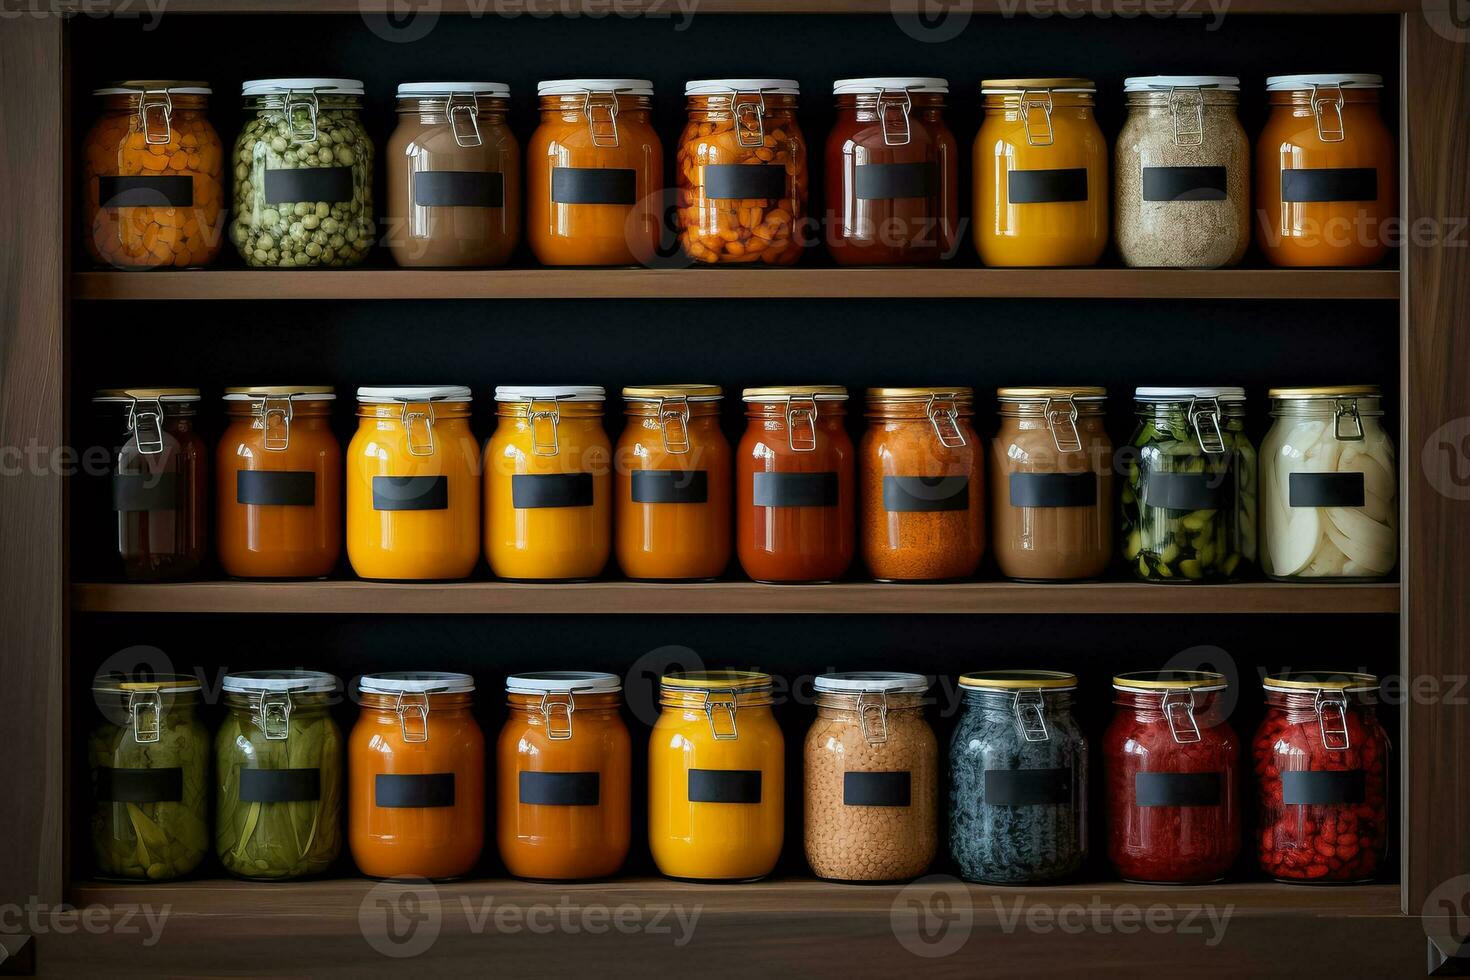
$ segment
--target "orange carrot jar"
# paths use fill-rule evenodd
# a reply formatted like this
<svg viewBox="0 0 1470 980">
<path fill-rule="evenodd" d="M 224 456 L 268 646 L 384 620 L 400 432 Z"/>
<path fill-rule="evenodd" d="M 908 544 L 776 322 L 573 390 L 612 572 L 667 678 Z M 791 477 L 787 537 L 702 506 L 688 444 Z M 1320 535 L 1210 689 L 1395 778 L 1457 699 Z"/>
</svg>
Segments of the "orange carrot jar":
<svg viewBox="0 0 1470 980">
<path fill-rule="evenodd" d="M 330 425 L 335 396 L 331 387 L 258 386 L 226 389 L 225 401 L 229 424 L 217 447 L 217 548 L 224 574 L 240 578 L 312 578 L 330 575 L 339 560 L 343 535 L 342 452 Z"/>
<path fill-rule="evenodd" d="M 403 672 L 364 675 L 359 681 L 360 714 L 348 740 L 348 825 L 350 849 L 361 873 L 371 877 L 412 876 L 433 879 L 458 878 L 472 871 L 482 851 L 485 816 L 485 751 L 483 733 L 471 713 L 474 679 L 466 674 L 432 672 Z"/>
<path fill-rule="evenodd" d="M 1256 195 L 1259 243 L 1266 258 L 1274 265 L 1291 267 L 1372 265 L 1384 259 L 1398 192 L 1395 170 L 1395 145 L 1378 109 L 1383 78 L 1369 74 L 1346 74 L 1272 76 L 1266 83 L 1271 111 L 1256 145 Z"/>
<path fill-rule="evenodd" d="M 756 581 L 779 583 L 808 583 L 835 580 L 847 571 L 854 554 L 854 448 L 845 428 L 847 390 L 841 386 L 805 386 L 745 388 L 748 424 L 738 450 L 736 483 L 737 553 L 745 572 Z"/>
<path fill-rule="evenodd" d="M 720 428 L 721 387 L 710 385 L 674 385 L 623 388 L 628 421 L 616 448 L 616 549 L 619 566 L 630 579 L 711 579 L 723 574 L 728 564 L 731 550 L 731 449 Z"/>
<path fill-rule="evenodd" d="M 619 713 L 621 682 L 615 674 L 579 671 L 550 671 L 510 676 L 506 681 L 509 715 L 501 731 L 497 748 L 498 851 L 509 872 L 517 877 L 547 880 L 579 880 L 611 877 L 621 868 L 629 850 L 631 831 L 631 745 L 629 733 Z"/>
<path fill-rule="evenodd" d="M 205 114 L 211 89 L 200 82 L 158 81 L 128 81 L 92 92 L 102 100 L 102 112 L 83 142 L 84 221 L 88 229 L 83 244 L 92 260 L 124 268 L 205 266 L 214 260 L 222 241 L 222 142 Z"/>
</svg>

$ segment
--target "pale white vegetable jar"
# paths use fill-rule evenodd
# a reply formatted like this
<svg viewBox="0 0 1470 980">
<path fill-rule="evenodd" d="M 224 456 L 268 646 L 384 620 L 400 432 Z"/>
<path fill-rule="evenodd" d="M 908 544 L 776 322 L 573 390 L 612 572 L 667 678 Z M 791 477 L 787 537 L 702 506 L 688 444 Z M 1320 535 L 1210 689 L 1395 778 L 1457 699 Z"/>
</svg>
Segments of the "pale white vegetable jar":
<svg viewBox="0 0 1470 980">
<path fill-rule="evenodd" d="M 1388 577 L 1397 565 L 1398 485 L 1394 446 L 1381 424 L 1381 392 L 1377 386 L 1271 389 L 1273 423 L 1260 451 L 1261 547 L 1263 570 L 1273 579 L 1326 578 L 1365 581 Z"/>
</svg>

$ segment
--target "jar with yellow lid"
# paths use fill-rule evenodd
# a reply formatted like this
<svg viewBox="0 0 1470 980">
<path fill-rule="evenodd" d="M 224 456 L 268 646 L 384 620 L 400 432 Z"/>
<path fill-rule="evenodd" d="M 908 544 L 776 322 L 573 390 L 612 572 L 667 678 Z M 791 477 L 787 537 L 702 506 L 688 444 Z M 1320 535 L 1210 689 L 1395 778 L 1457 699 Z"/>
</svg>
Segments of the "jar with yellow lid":
<svg viewBox="0 0 1470 980">
<path fill-rule="evenodd" d="M 602 425 L 605 389 L 588 385 L 497 386 L 497 428 L 485 447 L 484 552 L 492 572 L 502 579 L 561 581 L 594 578 L 605 569 L 611 549 L 611 445 Z"/>
<path fill-rule="evenodd" d="M 1096 85 L 1082 78 L 1025 78 L 982 81 L 985 115 L 973 147 L 975 244 L 984 265 L 1053 267 L 1093 265 L 1099 260 L 1108 241 L 1108 148 L 1094 116 Z"/>
<path fill-rule="evenodd" d="M 716 881 L 747 881 L 765 877 L 774 869 L 782 848 L 784 832 L 784 740 L 772 713 L 772 678 L 766 673 L 735 671 L 672 673 L 661 678 L 661 713 L 651 733 L 649 756 L 649 845 L 659 872 L 673 878 Z"/>
<path fill-rule="evenodd" d="M 362 578 L 398 580 L 444 580 L 468 577 L 474 569 L 480 552 L 480 450 L 470 426 L 471 390 L 458 386 L 359 387 L 358 428 L 347 453 L 347 551 L 353 569 Z"/>
<path fill-rule="evenodd" d="M 623 573 L 633 579 L 680 580 L 712 579 L 724 573 L 731 553 L 731 448 L 720 427 L 721 387 L 711 385 L 632 386 L 623 389 L 628 419 L 616 450 L 616 554 Z"/>
</svg>

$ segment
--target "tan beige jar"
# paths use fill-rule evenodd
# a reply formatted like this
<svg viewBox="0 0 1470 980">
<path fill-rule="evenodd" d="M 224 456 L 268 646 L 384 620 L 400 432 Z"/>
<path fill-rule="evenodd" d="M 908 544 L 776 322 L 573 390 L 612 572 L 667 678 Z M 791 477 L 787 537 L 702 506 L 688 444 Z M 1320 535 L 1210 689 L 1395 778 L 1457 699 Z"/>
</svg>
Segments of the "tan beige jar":
<svg viewBox="0 0 1470 980">
<path fill-rule="evenodd" d="M 922 711 L 928 679 L 915 673 L 857 672 L 822 675 L 815 680 L 817 715 L 804 744 L 804 832 L 806 857 L 816 876 L 834 880 L 875 882 L 908 880 L 926 872 L 936 853 L 938 764 L 936 738 Z"/>
</svg>

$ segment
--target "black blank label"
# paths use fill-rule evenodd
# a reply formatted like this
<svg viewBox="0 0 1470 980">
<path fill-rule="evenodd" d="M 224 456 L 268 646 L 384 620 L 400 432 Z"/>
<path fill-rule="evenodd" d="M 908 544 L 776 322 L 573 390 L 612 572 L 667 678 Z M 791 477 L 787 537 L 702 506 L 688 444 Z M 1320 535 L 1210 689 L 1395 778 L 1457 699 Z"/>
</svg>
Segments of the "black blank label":
<svg viewBox="0 0 1470 980">
<path fill-rule="evenodd" d="M 265 170 L 264 191 L 266 204 L 307 202 L 311 203 L 320 202 L 335 203 L 352 201 L 353 195 L 352 171 L 350 167 L 318 167 L 320 168 L 270 169 Z"/>
<path fill-rule="evenodd" d="M 112 479 L 113 510 L 121 512 L 141 512 L 174 511 L 177 506 L 179 476 L 171 471 L 160 474 L 132 475 L 128 474 L 115 474 Z"/>
<path fill-rule="evenodd" d="M 237 503 L 249 505 L 278 506 L 312 506 L 315 501 L 315 473 L 306 471 L 277 471 L 237 471 Z"/>
<path fill-rule="evenodd" d="M 98 196 L 101 208 L 140 207 L 191 207 L 193 203 L 193 180 L 191 176 L 173 175 L 147 176 L 99 176 Z"/>
<path fill-rule="evenodd" d="M 1043 769 L 989 770 L 984 771 L 984 804 L 989 805 L 1012 806 L 1055 805 L 1069 804 L 1072 800 L 1072 770 L 1068 768 L 1041 768 Z"/>
<path fill-rule="evenodd" d="M 1361 507 L 1365 505 L 1364 473 L 1358 472 L 1334 473 L 1308 473 L 1294 472 L 1289 475 L 1289 507 Z"/>
<path fill-rule="evenodd" d="M 378 511 L 444 510 L 448 508 L 447 476 L 414 476 L 408 477 L 374 476 L 372 481 L 373 495 L 373 509 Z"/>
<path fill-rule="evenodd" d="M 520 474 L 512 476 L 512 501 L 514 509 L 589 507 L 593 505 L 594 491 L 593 476 L 589 473 L 574 473 L 570 474 Z"/>
<path fill-rule="evenodd" d="M 704 192 L 706 198 L 723 200 L 744 199 L 780 199 L 788 196 L 787 177 L 785 166 L 777 164 L 726 164 L 722 165 L 707 165 L 703 168 Z"/>
<path fill-rule="evenodd" d="M 1218 508 L 1220 503 L 1220 487 L 1213 483 L 1222 477 L 1212 474 L 1148 472 L 1144 475 L 1143 500 L 1145 506 L 1188 511 Z"/>
<path fill-rule="evenodd" d="M 845 772 L 843 804 L 849 806 L 909 807 L 911 803 L 911 773 L 907 771 L 885 771 L 881 772 Z"/>
<path fill-rule="evenodd" d="M 239 775 L 239 799 L 244 802 L 274 803 L 318 800 L 320 796 L 320 769 L 313 768 L 272 770 L 241 769 Z"/>
<path fill-rule="evenodd" d="M 1007 176 L 1008 200 L 1010 204 L 1050 203 L 1059 202 L 1079 202 L 1088 200 L 1087 170 L 1083 168 L 1066 168 L 1068 169 L 1010 170 Z"/>
<path fill-rule="evenodd" d="M 504 205 L 504 176 L 501 172 L 449 171 L 415 172 L 412 176 L 412 196 L 414 205 L 433 207 L 471 207 L 498 208 Z"/>
<path fill-rule="evenodd" d="M 754 473 L 753 492 L 754 507 L 832 507 L 838 504 L 838 478 L 836 473 L 829 472 L 813 473 L 766 473 Z"/>
<path fill-rule="evenodd" d="M 552 174 L 552 202 L 563 204 L 590 204 L 631 205 L 636 202 L 636 173 L 633 169 L 555 167 Z"/>
<path fill-rule="evenodd" d="M 450 807 L 455 804 L 455 773 L 434 773 L 418 775 L 376 774 L 374 786 L 374 802 L 378 808 L 421 808 Z"/>
<path fill-rule="evenodd" d="M 182 799 L 183 780 L 182 768 L 137 769 L 133 768 L 104 768 L 97 769 L 96 790 L 96 799 L 103 802 L 136 803 L 176 802 Z"/>
<path fill-rule="evenodd" d="M 1225 201 L 1227 194 L 1227 172 L 1224 166 L 1179 166 L 1175 167 L 1145 167 L 1142 171 L 1142 200 L 1156 202 L 1189 201 Z"/>
<path fill-rule="evenodd" d="M 1010 473 L 1009 478 L 1009 493 L 1010 505 L 1014 507 L 1086 507 L 1095 506 L 1097 501 L 1097 480 L 1094 472 L 1072 474 L 1052 473 Z"/>
<path fill-rule="evenodd" d="M 963 476 L 907 477 L 884 476 L 883 481 L 883 505 L 886 512 L 931 512 L 967 510 L 969 505 L 969 478 Z"/>
<path fill-rule="evenodd" d="M 700 504 L 708 502 L 708 475 L 706 471 L 657 470 L 633 472 L 631 482 L 631 498 L 634 503 L 648 503 Z"/>
<path fill-rule="evenodd" d="M 596 772 L 535 772 L 521 771 L 519 775 L 519 803 L 527 805 L 581 806 L 597 806 L 600 800 L 600 774 Z"/>
<path fill-rule="evenodd" d="M 761 800 L 761 772 L 757 770 L 726 770 L 690 769 L 688 776 L 688 798 L 690 802 L 726 803 L 735 804 L 759 804 Z"/>
<path fill-rule="evenodd" d="M 1286 202 L 1306 203 L 1311 202 L 1376 201 L 1378 196 L 1376 168 L 1314 168 L 1283 170 L 1281 174 L 1281 201 Z"/>
<path fill-rule="evenodd" d="M 1219 806 L 1221 801 L 1220 773 L 1151 773 L 1141 772 L 1136 774 L 1135 784 L 1136 804 L 1141 807 L 1164 806 Z"/>
<path fill-rule="evenodd" d="M 914 163 L 862 164 L 855 168 L 855 194 L 858 199 L 899 199 L 926 198 L 934 194 L 935 178 L 935 164 L 927 162 Z"/>
<path fill-rule="evenodd" d="M 1365 772 L 1360 770 L 1311 772 L 1307 771 L 1290 771 L 1281 773 L 1283 804 L 1333 805 L 1362 803 L 1365 798 Z"/>
</svg>

